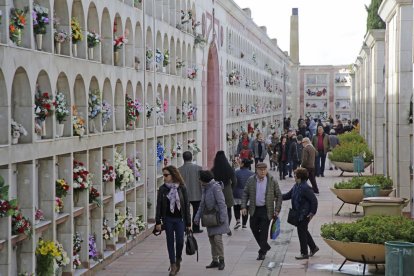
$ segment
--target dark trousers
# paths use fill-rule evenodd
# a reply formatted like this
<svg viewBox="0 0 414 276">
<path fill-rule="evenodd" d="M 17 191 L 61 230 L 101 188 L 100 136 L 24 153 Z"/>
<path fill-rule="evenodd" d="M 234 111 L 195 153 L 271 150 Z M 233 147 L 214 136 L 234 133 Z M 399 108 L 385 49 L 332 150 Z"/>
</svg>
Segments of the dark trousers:
<svg viewBox="0 0 414 276">
<path fill-rule="evenodd" d="M 308 245 L 310 249 L 309 250 L 314 251 L 316 247 L 315 243 L 311 235 L 308 230 L 309 219 L 307 218 L 306 218 L 302 221 L 300 221 L 297 227 L 297 231 L 299 239 L 300 245 L 300 250 L 301 254 L 308 255 Z"/>
<path fill-rule="evenodd" d="M 241 214 L 240 210 L 241 212 L 241 205 L 238 204 L 233 206 L 234 210 L 234 215 L 236 220 L 239 221 L 240 221 Z M 248 218 L 248 214 L 244 215 L 242 215 L 242 225 L 246 225 Z M 248 211 L 248 206 L 247 208 L 247 213 Z"/>
<path fill-rule="evenodd" d="M 230 225 L 232 217 L 232 214 L 231 210 L 232 208 L 231 207 L 227 207 L 228 219 L 229 225 Z"/>
<path fill-rule="evenodd" d="M 308 178 L 311 183 L 313 190 L 315 193 L 319 193 L 319 190 L 316 182 L 315 173 L 315 169 L 313 168 L 306 168 L 308 171 Z"/>
<path fill-rule="evenodd" d="M 270 221 L 267 216 L 267 211 L 266 206 L 258 207 L 256 206 L 255 210 L 254 215 L 250 217 L 250 227 L 257 242 L 260 248 L 259 250 L 259 254 L 266 254 L 270 249 L 271 248 L 267 241 L 268 239 L 268 235 L 269 231 Z"/>
<path fill-rule="evenodd" d="M 287 174 L 286 161 L 280 161 L 279 164 L 279 170 L 280 180 L 284 179 L 286 174 Z"/>
<path fill-rule="evenodd" d="M 316 176 L 324 175 L 325 164 L 326 158 L 326 153 L 325 155 L 324 151 L 319 151 L 318 154 L 319 155 L 315 157 L 315 170 Z"/>
<path fill-rule="evenodd" d="M 191 206 L 192 204 L 193 213 L 192 217 L 192 221 L 194 221 L 195 215 L 197 214 L 200 204 L 201 201 L 190 201 Z M 192 223 L 192 228 L 193 232 L 197 232 L 200 230 L 200 226 L 198 223 L 198 225 L 194 223 Z"/>
<path fill-rule="evenodd" d="M 263 162 L 263 159 L 261 158 L 255 158 L 255 164 L 256 166 L 258 162 Z"/>
<path fill-rule="evenodd" d="M 175 263 L 177 258 L 181 260 L 184 243 L 184 233 L 185 227 L 184 222 L 182 218 L 167 217 L 165 219 L 165 230 L 166 234 L 167 246 L 170 262 L 171 263 Z"/>
</svg>

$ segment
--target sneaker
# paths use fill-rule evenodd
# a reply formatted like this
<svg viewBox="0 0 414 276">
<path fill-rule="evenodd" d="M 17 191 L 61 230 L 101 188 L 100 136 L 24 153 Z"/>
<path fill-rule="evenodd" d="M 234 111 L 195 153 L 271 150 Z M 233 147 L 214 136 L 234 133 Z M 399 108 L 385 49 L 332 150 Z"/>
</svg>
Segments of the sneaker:
<svg viewBox="0 0 414 276">
<path fill-rule="evenodd" d="M 246 225 L 242 225 L 242 228 L 247 228 L 247 226 Z"/>
<path fill-rule="evenodd" d="M 236 222 L 236 225 L 234 226 L 234 230 L 236 230 L 241 227 L 241 226 L 240 222 Z"/>
<path fill-rule="evenodd" d="M 314 250 L 311 250 L 309 256 L 311 257 L 315 255 L 315 253 L 319 251 L 319 247 L 316 246 Z"/>
<path fill-rule="evenodd" d="M 232 232 L 230 230 L 227 234 L 228 236 L 232 236 Z"/>
<path fill-rule="evenodd" d="M 256 260 L 265 260 L 266 254 L 260 254 L 260 252 Z"/>
<path fill-rule="evenodd" d="M 300 256 L 295 256 L 295 258 L 296 260 L 309 259 L 309 255 L 305 254 L 301 254 Z"/>
</svg>

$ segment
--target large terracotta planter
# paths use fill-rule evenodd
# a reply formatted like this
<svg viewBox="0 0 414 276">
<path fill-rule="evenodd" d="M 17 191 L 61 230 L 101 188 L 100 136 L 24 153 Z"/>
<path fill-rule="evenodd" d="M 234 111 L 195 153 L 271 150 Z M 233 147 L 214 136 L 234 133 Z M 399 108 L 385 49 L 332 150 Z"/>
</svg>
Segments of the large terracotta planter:
<svg viewBox="0 0 414 276">
<path fill-rule="evenodd" d="M 345 242 L 333 240 L 325 239 L 323 240 L 333 249 L 347 260 L 349 261 L 358 262 L 366 264 L 381 264 L 385 263 L 385 246 L 381 244 L 364 243 L 354 242 Z"/>
<path fill-rule="evenodd" d="M 363 207 L 365 215 L 381 215 L 398 216 L 402 216 L 402 209 L 408 205 L 409 199 L 404 198 L 390 197 L 367 197 L 359 204 Z"/>
<path fill-rule="evenodd" d="M 331 163 L 342 171 L 345 172 L 354 172 L 354 166 L 352 162 L 350 163 L 344 162 L 332 161 L 331 159 Z M 371 163 L 372 162 L 364 162 L 364 169 L 368 167 Z"/>
</svg>

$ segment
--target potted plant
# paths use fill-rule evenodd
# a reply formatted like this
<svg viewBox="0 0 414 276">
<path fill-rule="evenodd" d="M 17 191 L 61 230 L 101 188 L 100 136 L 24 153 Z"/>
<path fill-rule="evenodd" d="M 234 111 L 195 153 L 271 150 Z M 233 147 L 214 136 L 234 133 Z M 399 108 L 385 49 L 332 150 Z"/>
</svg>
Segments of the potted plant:
<svg viewBox="0 0 414 276">
<path fill-rule="evenodd" d="M 71 22 L 72 40 L 72 53 L 74 57 L 77 57 L 77 44 L 78 42 L 83 40 L 83 37 L 80 24 L 76 17 L 72 17 Z"/>
<path fill-rule="evenodd" d="M 101 43 L 101 38 L 99 34 L 93 31 L 89 32 L 87 32 L 87 38 L 88 52 L 88 56 L 90 60 L 93 60 L 94 58 L 94 48 Z"/>
<path fill-rule="evenodd" d="M 395 241 L 397 240 L 410 242 L 414 242 L 414 221 L 401 216 L 374 216 L 367 216 L 351 223 L 336 222 L 325 224 L 321 226 L 321 235 L 326 243 L 333 249 L 345 258 L 345 260 L 338 270 L 340 270 L 347 260 L 348 261 L 375 264 L 385 263 L 385 250 L 384 243 L 387 241 Z"/>
<path fill-rule="evenodd" d="M 57 137 L 61 137 L 63 136 L 64 126 L 63 122 L 64 122 L 66 118 L 69 114 L 69 110 L 67 104 L 65 96 L 62 92 L 57 92 L 55 99 L 56 106 L 55 109 L 55 113 L 58 124 L 57 127 Z"/>
<path fill-rule="evenodd" d="M 48 12 L 49 12 L 48 8 L 39 5 L 35 3 L 33 5 L 33 11 L 32 15 L 33 19 L 33 30 L 35 34 L 36 41 L 37 47 L 38 50 L 42 50 L 42 39 L 44 34 L 46 34 L 46 28 L 49 23 L 49 17 Z"/>
</svg>

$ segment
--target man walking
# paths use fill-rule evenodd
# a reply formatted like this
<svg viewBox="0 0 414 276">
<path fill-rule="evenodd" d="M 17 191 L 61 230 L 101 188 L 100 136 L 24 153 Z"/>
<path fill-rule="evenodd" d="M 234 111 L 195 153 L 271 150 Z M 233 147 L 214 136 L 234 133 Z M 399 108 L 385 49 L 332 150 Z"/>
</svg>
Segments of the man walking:
<svg viewBox="0 0 414 276">
<path fill-rule="evenodd" d="M 317 133 L 317 135 L 312 138 L 312 143 L 315 149 L 317 150 L 318 154 L 316 158 L 315 165 L 315 171 L 316 177 L 320 177 L 318 176 L 324 177 L 324 171 L 325 167 L 326 155 L 329 149 L 329 139 L 327 133 L 326 135 L 322 126 L 318 126 Z"/>
<path fill-rule="evenodd" d="M 184 151 L 183 156 L 184 164 L 180 167 L 178 169 L 184 180 L 187 189 L 188 197 L 193 209 L 192 221 L 194 221 L 194 218 L 199 208 L 201 199 L 201 186 L 199 182 L 199 171 L 202 170 L 202 167 L 198 165 L 192 163 L 192 153 L 189 151 Z M 200 229 L 200 225 L 193 223 L 193 233 L 200 233 L 204 231 Z"/>
<path fill-rule="evenodd" d="M 247 215 L 247 202 L 250 202 L 249 208 L 250 220 L 250 227 L 257 242 L 260 248 L 258 252 L 257 260 L 264 260 L 267 253 L 271 248 L 267 241 L 268 237 L 270 222 L 273 217 L 277 217 L 280 213 L 282 202 L 282 195 L 277 181 L 268 173 L 266 164 L 260 161 L 256 166 L 256 175 L 251 176 L 247 181 L 243 193 L 241 208 L 242 215 Z"/>
<path fill-rule="evenodd" d="M 308 171 L 309 177 L 308 175 L 309 180 L 311 183 L 313 190 L 315 194 L 319 194 L 319 190 L 316 182 L 315 175 L 315 157 L 317 153 L 315 149 L 312 145 L 309 138 L 305 137 L 302 142 L 303 146 L 302 155 L 302 160 L 301 167 L 306 168 Z"/>
</svg>

